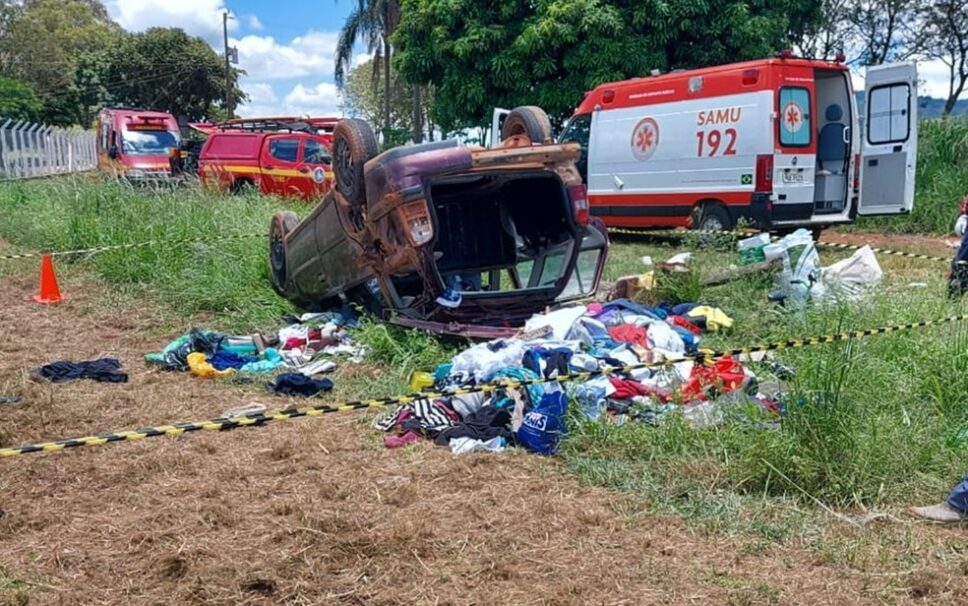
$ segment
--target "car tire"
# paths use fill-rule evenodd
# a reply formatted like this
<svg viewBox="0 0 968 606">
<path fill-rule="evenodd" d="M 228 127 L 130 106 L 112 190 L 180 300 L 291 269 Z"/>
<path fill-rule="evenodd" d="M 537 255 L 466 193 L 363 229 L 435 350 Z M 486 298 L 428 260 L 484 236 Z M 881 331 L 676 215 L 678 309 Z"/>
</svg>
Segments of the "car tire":
<svg viewBox="0 0 968 606">
<path fill-rule="evenodd" d="M 550 121 L 544 110 L 536 106 L 520 106 L 511 111 L 504 121 L 501 131 L 501 139 L 505 140 L 513 136 L 526 135 L 534 143 L 541 143 L 552 140 L 552 129 Z"/>
<path fill-rule="evenodd" d="M 700 218 L 695 228 L 700 231 L 730 231 L 732 228 L 732 220 L 727 210 L 722 206 L 718 204 L 704 204 L 701 210 Z"/>
<path fill-rule="evenodd" d="M 378 154 L 378 143 L 373 131 L 365 121 L 358 119 L 345 119 L 339 121 L 334 129 L 332 154 L 335 188 L 342 196 L 355 212 L 362 212 L 366 203 L 364 172 L 364 164 Z"/>
<path fill-rule="evenodd" d="M 269 236 L 269 266 L 272 285 L 275 292 L 281 296 L 287 297 L 286 291 L 288 284 L 285 237 L 298 225 L 299 219 L 292 211 L 282 211 L 274 214 L 271 220 Z"/>
</svg>

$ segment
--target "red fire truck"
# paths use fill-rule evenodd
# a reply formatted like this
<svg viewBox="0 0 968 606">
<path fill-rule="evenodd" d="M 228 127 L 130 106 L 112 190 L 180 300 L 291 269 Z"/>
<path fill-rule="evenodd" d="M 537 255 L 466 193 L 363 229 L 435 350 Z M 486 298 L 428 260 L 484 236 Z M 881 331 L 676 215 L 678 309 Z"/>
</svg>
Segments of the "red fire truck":
<svg viewBox="0 0 968 606">
<path fill-rule="evenodd" d="M 105 108 L 100 111 L 97 118 L 97 142 L 98 168 L 102 173 L 134 182 L 168 182 L 172 177 L 169 161 L 172 150 L 178 148 L 180 139 L 179 128 L 176 119 L 168 113 L 132 108 Z"/>
<path fill-rule="evenodd" d="M 591 211 L 611 227 L 688 227 L 729 230 L 743 218 L 762 227 L 785 229 L 802 226 L 818 230 L 832 224 L 851 222 L 857 215 L 909 214 L 913 206 L 917 135 L 916 66 L 908 63 L 869 67 L 866 78 L 866 117 L 860 118 L 849 71 L 842 61 L 830 62 L 797 58 L 787 51 L 772 58 L 603 84 L 587 93 L 558 140 L 580 142 L 584 151 L 579 167 L 587 185 Z"/>
<path fill-rule="evenodd" d="M 238 192 L 250 187 L 257 189 L 264 194 L 301 197 L 307 200 L 314 200 L 331 190 L 332 178 L 330 149 L 337 118 L 270 117 L 237 119 L 210 125 L 197 123 L 190 126 L 208 136 L 198 157 L 198 171 L 203 185 Z"/>
</svg>

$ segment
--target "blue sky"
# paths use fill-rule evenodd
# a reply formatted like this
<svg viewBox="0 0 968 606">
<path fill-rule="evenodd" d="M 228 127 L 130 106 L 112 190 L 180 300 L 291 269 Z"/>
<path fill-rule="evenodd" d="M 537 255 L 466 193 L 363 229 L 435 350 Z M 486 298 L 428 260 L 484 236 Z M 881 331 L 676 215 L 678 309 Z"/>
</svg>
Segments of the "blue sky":
<svg viewBox="0 0 968 606">
<path fill-rule="evenodd" d="M 333 81 L 334 55 L 338 32 L 356 0 L 103 0 L 113 18 L 128 31 L 142 31 L 152 26 L 181 27 L 189 33 L 203 38 L 221 53 L 223 44 L 222 29 L 222 12 L 227 9 L 234 17 L 229 23 L 230 44 L 239 48 L 240 67 L 248 72 L 241 83 L 251 100 L 236 109 L 241 116 L 270 115 L 341 115 L 339 93 Z M 937 61 L 918 65 L 922 82 L 921 93 L 943 98 L 947 92 L 947 72 L 945 66 Z M 855 73 L 855 88 L 863 88 L 863 79 Z M 366 60 L 361 53 L 355 61 Z"/>
<path fill-rule="evenodd" d="M 105 4 L 113 18 L 129 31 L 141 31 L 154 26 L 181 27 L 191 34 L 202 37 L 221 53 L 222 49 L 222 12 L 227 9 L 234 18 L 229 21 L 230 45 L 239 48 L 239 67 L 247 71 L 241 86 L 251 99 L 237 110 L 242 116 L 284 114 L 340 115 L 339 96 L 333 80 L 334 54 L 338 33 L 355 0 L 114 0 L 105 0 Z"/>
</svg>

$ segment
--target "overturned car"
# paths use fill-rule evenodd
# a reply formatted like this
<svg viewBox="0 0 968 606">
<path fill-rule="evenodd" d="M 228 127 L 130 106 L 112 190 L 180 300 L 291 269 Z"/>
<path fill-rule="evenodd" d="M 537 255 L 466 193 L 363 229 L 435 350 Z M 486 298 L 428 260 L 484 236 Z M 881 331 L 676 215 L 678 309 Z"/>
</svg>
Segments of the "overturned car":
<svg viewBox="0 0 968 606">
<path fill-rule="evenodd" d="M 364 121 L 349 119 L 338 122 L 333 137 L 334 187 L 302 222 L 292 212 L 279 212 L 271 220 L 269 262 L 274 290 L 305 309 L 331 308 L 353 301 L 397 324 L 466 336 L 492 338 L 513 333 L 528 316 L 562 302 L 589 296 L 596 292 L 610 244 L 603 224 L 589 215 L 586 191 L 574 163 L 581 153 L 578 144 L 552 144 L 549 118 L 537 107 L 516 108 L 505 120 L 500 147 L 489 149 L 466 147 L 453 140 L 396 148 L 377 155 L 377 140 Z"/>
</svg>

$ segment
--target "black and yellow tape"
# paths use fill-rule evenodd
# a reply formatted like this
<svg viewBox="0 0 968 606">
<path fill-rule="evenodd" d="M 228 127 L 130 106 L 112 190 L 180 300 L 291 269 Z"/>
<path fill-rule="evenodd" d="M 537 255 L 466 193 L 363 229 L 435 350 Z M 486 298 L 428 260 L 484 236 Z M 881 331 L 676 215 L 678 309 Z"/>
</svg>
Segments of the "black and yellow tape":
<svg viewBox="0 0 968 606">
<path fill-rule="evenodd" d="M 756 231 L 737 231 L 683 230 L 638 230 L 610 227 L 607 231 L 611 234 L 617 234 L 644 237 L 654 236 L 661 237 L 685 237 L 691 234 L 706 234 L 740 238 L 755 235 Z M 951 264 L 951 258 L 942 257 L 889 249 L 870 247 L 875 254 Z M 860 250 L 862 246 L 853 244 L 826 242 L 819 241 L 816 245 L 823 248 L 850 251 Z M 770 238 L 774 241 L 779 239 L 776 235 Z"/>
<path fill-rule="evenodd" d="M 253 238 L 264 238 L 268 236 L 265 232 L 258 234 L 233 234 L 229 235 L 171 239 L 157 239 L 134 243 L 119 244 L 73 250 L 48 252 L 49 253 L 34 252 L 6 255 L 0 255 L 0 260 L 14 260 L 41 257 L 44 253 L 53 256 L 63 256 L 89 254 L 93 254 L 110 251 L 133 249 L 164 245 L 179 245 L 205 243 L 219 241 L 239 240 Z"/>
<path fill-rule="evenodd" d="M 403 405 L 419 399 L 431 399 L 480 393 L 490 393 L 498 389 L 516 388 L 548 383 L 584 382 L 594 377 L 628 373 L 636 370 L 665 367 L 686 361 L 704 362 L 725 356 L 736 356 L 830 344 L 854 339 L 944 325 L 968 320 L 968 314 L 930 320 L 788 340 L 722 351 L 702 350 L 695 354 L 658 362 L 604 368 L 555 377 L 550 379 L 504 380 L 471 387 L 425 392 L 392 397 L 353 401 L 331 405 L 321 405 L 281 410 L 277 412 L 252 414 L 236 418 L 219 418 L 206 421 L 180 423 L 45 442 L 25 444 L 17 447 L 0 448 L 0 459 L 33 453 L 52 452 L 85 446 L 93 446 L 165 436 L 175 437 L 195 431 L 223 431 L 243 427 L 261 426 L 271 422 L 336 413 L 382 408 L 393 405 Z"/>
</svg>

